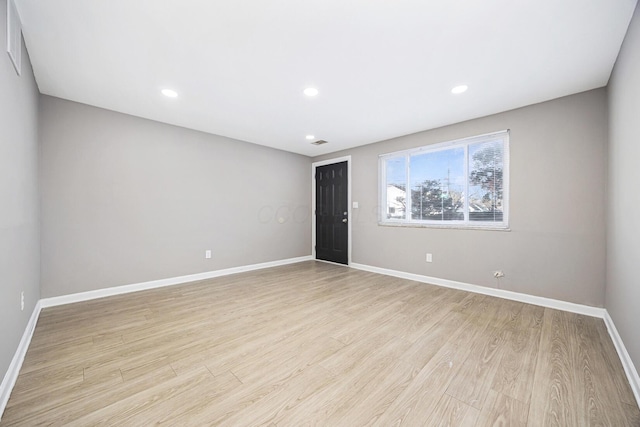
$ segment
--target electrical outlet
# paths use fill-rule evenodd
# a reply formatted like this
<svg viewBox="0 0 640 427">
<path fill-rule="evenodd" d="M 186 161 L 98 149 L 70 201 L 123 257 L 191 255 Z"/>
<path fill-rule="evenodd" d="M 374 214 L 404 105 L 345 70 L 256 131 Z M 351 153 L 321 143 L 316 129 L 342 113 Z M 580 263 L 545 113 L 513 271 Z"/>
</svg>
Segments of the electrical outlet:
<svg viewBox="0 0 640 427">
<path fill-rule="evenodd" d="M 494 278 L 498 279 L 504 277 L 504 272 L 502 270 L 498 270 L 493 273 Z"/>
<path fill-rule="evenodd" d="M 22 290 L 21 295 L 21 311 L 25 310 L 24 309 L 25 304 L 24 301 L 24 293 Z"/>
<path fill-rule="evenodd" d="M 426 256 L 426 262 L 431 263 L 433 260 L 432 255 L 431 253 L 427 253 Z"/>
<path fill-rule="evenodd" d="M 211 259 L 212 257 L 212 251 L 210 250 L 206 250 L 205 253 L 205 258 L 207 259 Z"/>
</svg>

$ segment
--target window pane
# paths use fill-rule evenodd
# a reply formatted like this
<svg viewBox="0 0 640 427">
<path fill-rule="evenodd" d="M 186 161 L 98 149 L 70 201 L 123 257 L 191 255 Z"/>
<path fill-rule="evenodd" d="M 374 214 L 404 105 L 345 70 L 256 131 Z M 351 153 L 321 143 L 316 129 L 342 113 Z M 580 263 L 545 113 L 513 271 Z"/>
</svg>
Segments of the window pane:
<svg viewBox="0 0 640 427">
<path fill-rule="evenodd" d="M 469 145 L 469 221 L 478 221 L 499 222 L 503 221 L 503 142 L 499 140 Z"/>
<path fill-rule="evenodd" d="M 446 221 L 457 221 L 464 220 L 464 201 L 463 196 L 465 184 L 464 167 L 464 147 L 458 147 L 450 149 L 443 150 L 411 156 L 410 164 L 411 188 L 411 219 L 415 220 Z"/>
<path fill-rule="evenodd" d="M 406 157 L 401 157 L 386 160 L 386 219 L 405 219 L 406 201 Z"/>
</svg>

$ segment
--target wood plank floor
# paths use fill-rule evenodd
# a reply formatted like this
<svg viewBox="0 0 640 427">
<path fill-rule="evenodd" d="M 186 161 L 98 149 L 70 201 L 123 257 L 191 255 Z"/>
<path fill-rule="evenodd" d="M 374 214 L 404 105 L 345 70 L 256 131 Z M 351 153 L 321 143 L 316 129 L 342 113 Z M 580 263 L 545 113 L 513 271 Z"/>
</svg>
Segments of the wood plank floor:
<svg viewBox="0 0 640 427">
<path fill-rule="evenodd" d="M 0 425 L 61 425 L 82 426 L 105 425 L 141 426 L 145 425 L 298 426 L 429 426 L 450 425 L 473 426 L 640 426 L 640 413 L 603 320 L 311 261 L 298 264 L 46 309 L 42 312 L 29 350 Z"/>
</svg>

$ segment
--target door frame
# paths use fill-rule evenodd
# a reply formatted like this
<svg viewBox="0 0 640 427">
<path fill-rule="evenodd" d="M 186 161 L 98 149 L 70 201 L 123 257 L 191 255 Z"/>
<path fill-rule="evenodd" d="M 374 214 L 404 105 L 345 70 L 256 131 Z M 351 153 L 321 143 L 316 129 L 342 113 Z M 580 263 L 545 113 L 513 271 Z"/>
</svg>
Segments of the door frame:
<svg viewBox="0 0 640 427">
<path fill-rule="evenodd" d="M 311 206 L 312 219 L 311 227 L 312 237 L 311 248 L 312 258 L 316 260 L 316 249 L 315 251 L 316 241 L 316 182 L 315 175 L 317 167 L 338 163 L 347 162 L 347 178 L 348 182 L 347 189 L 347 197 L 348 227 L 347 236 L 348 240 L 347 255 L 347 266 L 351 265 L 352 245 L 352 212 L 351 189 L 352 184 L 351 173 L 351 155 L 325 160 L 312 163 L 311 174 L 312 197 Z M 319 260 L 319 261 L 328 262 L 328 261 Z"/>
</svg>

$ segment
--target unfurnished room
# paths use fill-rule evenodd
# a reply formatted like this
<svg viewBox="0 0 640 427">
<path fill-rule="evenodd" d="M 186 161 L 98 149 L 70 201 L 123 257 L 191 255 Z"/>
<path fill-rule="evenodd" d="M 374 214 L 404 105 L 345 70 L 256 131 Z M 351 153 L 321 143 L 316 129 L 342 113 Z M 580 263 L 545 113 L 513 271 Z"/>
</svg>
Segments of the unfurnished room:
<svg viewBox="0 0 640 427">
<path fill-rule="evenodd" d="M 0 0 L 0 141 L 0 426 L 575 426 L 640 426 L 640 279 L 640 195 L 640 11 L 636 0 L 444 1 L 304 1 Z"/>
</svg>

